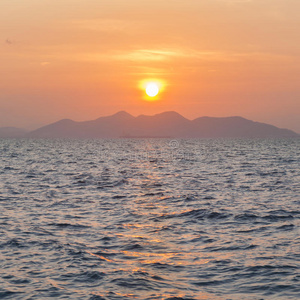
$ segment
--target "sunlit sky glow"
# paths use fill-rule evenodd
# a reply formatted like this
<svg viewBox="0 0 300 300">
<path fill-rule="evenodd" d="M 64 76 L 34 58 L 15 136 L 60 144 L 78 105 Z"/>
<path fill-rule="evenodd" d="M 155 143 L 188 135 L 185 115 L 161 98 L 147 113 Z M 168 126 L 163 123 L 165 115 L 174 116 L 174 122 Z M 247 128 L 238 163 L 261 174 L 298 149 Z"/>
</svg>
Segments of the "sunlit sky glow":
<svg viewBox="0 0 300 300">
<path fill-rule="evenodd" d="M 78 121 L 92 119 L 124 110 L 134 115 L 159 113 L 163 111 L 174 110 L 189 118 L 201 116 L 227 116 L 240 115 L 247 118 L 292 129 L 300 132 L 300 44 L 299 40 L 300 24 L 300 0 L 199 0 L 145 1 L 129 0 L 66 0 L 62 1 L 44 0 L 0 0 L 0 126 L 15 126 L 34 128 L 64 118 L 70 118 Z M 140 89 L 141 82 L 154 78 L 164 86 L 157 101 L 145 101 L 145 92 Z"/>
</svg>

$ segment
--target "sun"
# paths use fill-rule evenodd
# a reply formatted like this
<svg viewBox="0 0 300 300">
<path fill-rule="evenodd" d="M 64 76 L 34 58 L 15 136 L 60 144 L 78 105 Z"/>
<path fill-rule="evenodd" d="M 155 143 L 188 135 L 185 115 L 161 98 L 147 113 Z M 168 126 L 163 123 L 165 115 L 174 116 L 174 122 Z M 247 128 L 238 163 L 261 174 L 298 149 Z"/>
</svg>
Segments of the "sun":
<svg viewBox="0 0 300 300">
<path fill-rule="evenodd" d="M 165 80 L 160 78 L 149 78 L 141 80 L 138 84 L 138 87 L 142 93 L 142 99 L 146 101 L 153 102 L 155 102 L 161 100 L 167 85 Z"/>
<path fill-rule="evenodd" d="M 147 84 L 146 87 L 145 91 L 148 96 L 151 97 L 155 97 L 159 92 L 159 88 L 157 84 L 158 83 L 152 82 L 151 82 Z"/>
</svg>

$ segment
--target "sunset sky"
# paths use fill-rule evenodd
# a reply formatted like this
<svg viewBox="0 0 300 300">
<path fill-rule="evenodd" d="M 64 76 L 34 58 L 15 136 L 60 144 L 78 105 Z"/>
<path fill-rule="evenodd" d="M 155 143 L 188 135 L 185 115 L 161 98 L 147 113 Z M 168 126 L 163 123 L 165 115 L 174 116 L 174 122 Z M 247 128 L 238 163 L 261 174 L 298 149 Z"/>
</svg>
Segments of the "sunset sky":
<svg viewBox="0 0 300 300">
<path fill-rule="evenodd" d="M 14 126 L 32 129 L 66 117 L 79 121 L 93 119 L 123 110 L 135 115 L 156 113 L 173 110 L 190 119 L 200 116 L 241 116 L 257 121 L 268 123 L 300 132 L 300 17 L 300 0 L 294 0 L 131 0 L 0 0 L 0 126 Z M 147 101 L 142 85 L 146 80 L 159 81 L 162 90 L 154 101 Z"/>
</svg>

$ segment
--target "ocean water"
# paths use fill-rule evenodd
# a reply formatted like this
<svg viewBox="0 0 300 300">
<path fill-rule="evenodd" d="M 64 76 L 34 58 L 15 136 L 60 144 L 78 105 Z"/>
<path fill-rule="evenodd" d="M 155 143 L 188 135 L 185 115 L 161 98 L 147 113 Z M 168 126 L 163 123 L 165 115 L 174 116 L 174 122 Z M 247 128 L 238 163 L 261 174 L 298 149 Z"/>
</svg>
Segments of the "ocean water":
<svg viewBox="0 0 300 300">
<path fill-rule="evenodd" d="M 3 140 L 0 144 L 0 299 L 9 299 L 174 299 L 300 299 L 300 235 L 300 139 L 265 140 L 261 139 L 203 140 L 139 140 Z"/>
</svg>

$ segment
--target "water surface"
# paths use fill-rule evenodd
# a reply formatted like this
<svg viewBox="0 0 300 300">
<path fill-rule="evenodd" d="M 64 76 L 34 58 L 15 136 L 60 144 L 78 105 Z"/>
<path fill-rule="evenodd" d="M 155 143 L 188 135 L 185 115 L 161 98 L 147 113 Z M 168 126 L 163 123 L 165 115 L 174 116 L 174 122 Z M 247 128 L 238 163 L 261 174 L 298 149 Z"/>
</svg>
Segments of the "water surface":
<svg viewBox="0 0 300 300">
<path fill-rule="evenodd" d="M 0 298 L 9 299 L 177 299 L 300 299 L 300 276 L 299 271 L 300 249 L 299 227 L 300 223 L 300 139 L 269 140 L 137 140 L 4 140 L 0 141 Z"/>
</svg>

